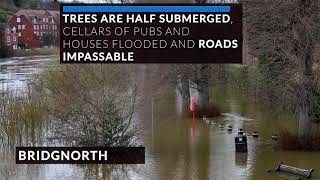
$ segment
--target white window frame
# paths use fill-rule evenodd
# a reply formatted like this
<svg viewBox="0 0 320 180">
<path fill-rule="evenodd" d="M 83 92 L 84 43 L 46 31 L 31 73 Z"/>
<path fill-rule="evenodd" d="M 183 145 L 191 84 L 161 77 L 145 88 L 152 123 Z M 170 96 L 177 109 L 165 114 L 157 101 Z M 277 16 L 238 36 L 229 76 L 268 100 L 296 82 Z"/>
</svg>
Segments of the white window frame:
<svg viewBox="0 0 320 180">
<path fill-rule="evenodd" d="M 16 41 L 16 37 L 14 35 L 13 37 L 13 41 Z"/>
<path fill-rule="evenodd" d="M 7 42 L 10 43 L 10 39 L 11 40 L 9 35 L 8 37 L 7 35 Z"/>
<path fill-rule="evenodd" d="M 21 32 L 18 32 L 18 37 L 21 37 Z"/>
<path fill-rule="evenodd" d="M 16 20 L 18 24 L 19 23 L 21 22 L 21 19 L 18 15 Z"/>
</svg>

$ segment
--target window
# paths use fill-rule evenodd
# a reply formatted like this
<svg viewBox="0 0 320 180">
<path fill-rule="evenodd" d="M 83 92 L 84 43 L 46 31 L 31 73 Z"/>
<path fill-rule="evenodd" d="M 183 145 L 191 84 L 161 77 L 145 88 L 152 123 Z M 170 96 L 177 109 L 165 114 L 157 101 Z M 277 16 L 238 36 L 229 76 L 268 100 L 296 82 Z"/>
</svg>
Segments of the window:
<svg viewBox="0 0 320 180">
<path fill-rule="evenodd" d="M 33 29 L 36 30 L 36 25 L 33 25 Z"/>
<path fill-rule="evenodd" d="M 10 33 L 10 28 L 7 28 L 7 33 Z"/>
<path fill-rule="evenodd" d="M 21 32 L 18 32 L 18 37 L 22 36 L 21 35 Z"/>
<path fill-rule="evenodd" d="M 16 37 L 14 35 L 13 37 L 13 41 L 16 41 Z"/>
<path fill-rule="evenodd" d="M 12 33 L 16 33 L 16 27 L 13 27 L 12 29 Z"/>
<path fill-rule="evenodd" d="M 17 45 L 13 45 L 13 49 L 16 50 L 17 49 Z"/>
<path fill-rule="evenodd" d="M 21 29 L 21 25 L 18 25 L 18 29 Z"/>
<path fill-rule="evenodd" d="M 10 36 L 7 37 L 7 42 L 10 42 Z"/>
<path fill-rule="evenodd" d="M 25 29 L 25 25 L 22 25 L 22 29 Z"/>
<path fill-rule="evenodd" d="M 18 24 L 19 23 L 21 22 L 21 18 L 19 17 L 18 16 L 16 20 Z"/>
</svg>

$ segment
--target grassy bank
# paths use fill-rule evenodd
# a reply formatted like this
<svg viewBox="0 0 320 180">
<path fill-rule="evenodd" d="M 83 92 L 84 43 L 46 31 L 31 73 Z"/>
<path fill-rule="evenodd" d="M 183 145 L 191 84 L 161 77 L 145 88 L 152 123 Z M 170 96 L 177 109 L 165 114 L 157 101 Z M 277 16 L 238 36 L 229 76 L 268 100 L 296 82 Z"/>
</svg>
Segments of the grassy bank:
<svg viewBox="0 0 320 180">
<path fill-rule="evenodd" d="M 58 55 L 59 53 L 59 49 L 57 48 L 46 48 L 34 49 L 30 51 L 22 50 L 16 50 L 14 51 L 8 48 L 4 48 L 6 49 L 1 49 L 0 58 L 0 59 L 3 58 L 18 57 L 35 56 L 41 56 L 54 55 Z"/>
<path fill-rule="evenodd" d="M 59 53 L 59 49 L 57 48 L 41 48 L 39 49 L 34 49 L 30 51 L 21 50 L 15 51 L 14 51 L 12 56 L 17 57 L 31 56 L 35 56 L 40 55 L 38 56 L 53 55 L 58 55 Z"/>
</svg>

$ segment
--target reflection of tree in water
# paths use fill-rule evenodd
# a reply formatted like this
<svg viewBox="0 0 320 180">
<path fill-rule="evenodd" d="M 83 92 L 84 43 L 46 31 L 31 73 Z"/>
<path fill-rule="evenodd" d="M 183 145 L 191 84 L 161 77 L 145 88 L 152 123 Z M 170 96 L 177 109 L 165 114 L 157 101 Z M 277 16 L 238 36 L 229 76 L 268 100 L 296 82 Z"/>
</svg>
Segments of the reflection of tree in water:
<svg viewBox="0 0 320 180">
<path fill-rule="evenodd" d="M 136 171 L 136 168 L 132 165 L 119 165 L 101 164 L 92 164 L 88 165 L 78 165 L 83 169 L 84 173 L 84 179 L 120 179 L 118 180 L 125 179 L 130 179 L 130 175 L 129 172 Z"/>
</svg>

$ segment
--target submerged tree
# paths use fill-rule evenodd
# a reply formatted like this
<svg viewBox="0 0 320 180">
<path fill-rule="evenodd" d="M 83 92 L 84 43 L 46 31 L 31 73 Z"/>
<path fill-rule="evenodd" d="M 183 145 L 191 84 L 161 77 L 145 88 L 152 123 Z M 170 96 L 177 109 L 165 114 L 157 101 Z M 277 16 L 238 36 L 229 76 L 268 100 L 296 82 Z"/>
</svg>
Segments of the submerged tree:
<svg viewBox="0 0 320 180">
<path fill-rule="evenodd" d="M 278 95 L 292 100 L 298 112 L 299 126 L 299 136 L 304 137 L 309 136 L 311 132 L 311 123 L 314 118 L 315 111 L 314 106 L 317 92 L 314 82 L 314 76 L 313 67 L 314 61 L 315 45 L 319 40 L 319 34 L 318 30 L 320 25 L 320 19 L 319 12 L 320 2 L 316 0 L 272 0 L 257 0 L 255 1 L 244 1 L 244 6 L 245 22 L 248 26 L 249 36 L 249 41 L 253 44 L 260 54 L 263 53 L 264 60 L 263 64 L 265 64 L 263 71 L 267 68 L 272 71 L 270 81 L 273 85 L 274 93 L 279 93 Z"/>
<path fill-rule="evenodd" d="M 133 120 L 135 112 L 137 91 L 134 76 L 129 67 L 116 65 L 108 66 L 84 65 L 78 66 L 67 66 L 61 67 L 57 71 L 47 74 L 44 82 L 45 86 L 49 90 L 48 97 L 50 103 L 48 109 L 51 116 L 50 121 L 55 134 L 69 141 L 74 141 L 80 145 L 123 146 L 127 146 L 134 145 L 137 139 L 137 135 L 139 128 L 137 128 L 137 122 Z"/>
</svg>

